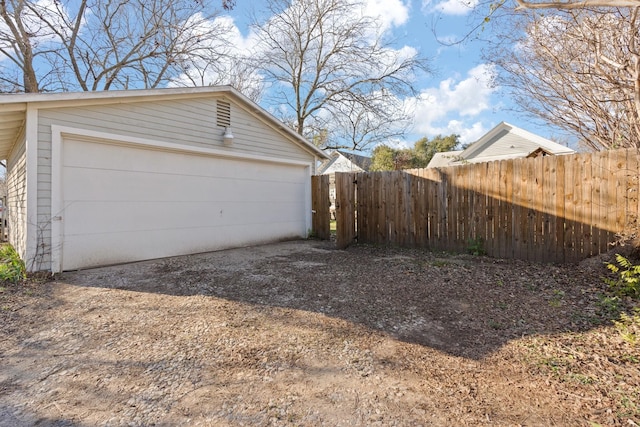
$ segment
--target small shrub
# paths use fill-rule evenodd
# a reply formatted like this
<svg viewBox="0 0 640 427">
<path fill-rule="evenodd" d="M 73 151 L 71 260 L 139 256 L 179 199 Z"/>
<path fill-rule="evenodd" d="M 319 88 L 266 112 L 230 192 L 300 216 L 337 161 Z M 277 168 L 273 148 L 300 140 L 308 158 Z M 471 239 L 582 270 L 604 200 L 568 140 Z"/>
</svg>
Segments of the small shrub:
<svg viewBox="0 0 640 427">
<path fill-rule="evenodd" d="M 613 263 L 608 263 L 607 268 L 618 276 L 616 279 L 604 278 L 604 282 L 608 285 L 615 294 L 619 296 L 628 296 L 634 298 L 640 298 L 640 265 L 634 265 L 626 258 L 620 254 L 616 254 L 616 259 L 617 265 Z"/>
<path fill-rule="evenodd" d="M 480 236 L 479 238 L 471 239 L 468 240 L 468 244 L 467 249 L 470 254 L 476 256 L 481 256 L 486 254 L 486 252 L 484 248 L 484 241 Z"/>
<path fill-rule="evenodd" d="M 8 244 L 0 246 L 0 282 L 6 282 L 17 283 L 26 277 L 26 270 L 24 264 L 15 250 L 11 245 Z"/>
</svg>

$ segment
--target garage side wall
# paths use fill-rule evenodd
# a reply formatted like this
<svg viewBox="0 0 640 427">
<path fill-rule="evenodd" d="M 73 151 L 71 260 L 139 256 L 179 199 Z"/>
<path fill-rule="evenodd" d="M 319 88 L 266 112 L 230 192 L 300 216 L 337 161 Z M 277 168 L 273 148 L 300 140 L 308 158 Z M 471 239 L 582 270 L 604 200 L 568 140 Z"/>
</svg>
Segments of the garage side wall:
<svg viewBox="0 0 640 427">
<path fill-rule="evenodd" d="M 154 101 L 98 105 L 86 105 L 74 107 L 60 106 L 41 108 L 38 112 L 38 229 L 41 235 L 42 246 L 46 247 L 42 261 L 42 269 L 51 269 L 51 224 L 61 213 L 52 211 L 51 189 L 52 185 L 52 129 L 54 125 L 181 145 L 191 147 L 217 150 L 231 154 L 245 154 L 314 164 L 314 156 L 303 148 L 293 143 L 262 119 L 246 110 L 231 100 L 221 99 L 230 104 L 229 126 L 234 136 L 232 146 L 224 146 L 223 141 L 224 128 L 218 121 L 217 113 L 219 97 Z"/>
<path fill-rule="evenodd" d="M 7 161 L 7 174 L 6 178 L 7 188 L 7 220 L 9 228 L 9 241 L 16 250 L 23 260 L 26 256 L 27 236 L 27 222 L 26 159 L 26 141 L 24 133 L 20 136 L 19 141 L 13 149 Z"/>
</svg>

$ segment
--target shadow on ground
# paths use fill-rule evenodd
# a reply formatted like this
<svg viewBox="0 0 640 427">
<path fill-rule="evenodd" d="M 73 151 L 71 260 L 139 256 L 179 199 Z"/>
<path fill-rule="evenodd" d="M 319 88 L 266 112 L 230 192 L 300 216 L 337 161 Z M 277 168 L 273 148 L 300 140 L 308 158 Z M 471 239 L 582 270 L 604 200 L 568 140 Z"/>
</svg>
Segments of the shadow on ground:
<svg viewBox="0 0 640 427">
<path fill-rule="evenodd" d="M 417 250 L 356 246 L 344 251 L 336 250 L 330 242 L 297 241 L 79 271 L 64 273 L 59 280 L 73 285 L 108 288 L 173 295 L 204 295 L 255 305 L 262 308 L 279 307 L 319 313 L 377 330 L 404 341 L 430 347 L 457 356 L 478 360 L 498 349 L 508 341 L 522 336 L 586 330 L 599 325 L 603 308 L 601 296 L 604 267 L 600 261 L 589 264 L 558 266 L 474 256 L 439 253 Z"/>
</svg>

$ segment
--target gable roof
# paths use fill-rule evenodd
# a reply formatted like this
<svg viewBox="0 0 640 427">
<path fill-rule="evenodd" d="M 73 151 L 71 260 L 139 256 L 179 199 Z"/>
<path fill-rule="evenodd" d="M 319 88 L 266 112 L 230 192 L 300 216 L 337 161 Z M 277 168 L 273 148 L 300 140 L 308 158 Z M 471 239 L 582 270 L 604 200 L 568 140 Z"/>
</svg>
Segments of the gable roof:
<svg viewBox="0 0 640 427">
<path fill-rule="evenodd" d="M 435 153 L 428 165 L 428 167 L 442 167 L 449 166 L 451 162 L 456 160 L 462 152 L 462 150 L 455 150 L 457 151 L 439 152 Z"/>
<path fill-rule="evenodd" d="M 337 172 L 356 172 L 367 171 L 371 165 L 372 159 L 369 157 L 355 154 L 340 150 L 334 150 L 329 155 L 329 159 L 324 161 L 317 169 L 317 174 L 322 175 Z"/>
<path fill-rule="evenodd" d="M 371 165 L 372 161 L 371 157 L 355 154 L 340 150 L 336 150 L 336 151 L 363 170 L 368 171 Z"/>
<path fill-rule="evenodd" d="M 530 153 L 539 147 L 552 154 L 568 154 L 576 152 L 567 147 L 505 122 L 501 122 L 475 142 L 469 145 L 460 155 L 463 159 L 469 160 L 477 157 L 491 145 L 500 139 L 506 138 L 505 141 L 508 145 L 503 148 L 513 148 L 515 153 Z M 503 154 L 509 155 L 509 151 Z"/>
<path fill-rule="evenodd" d="M 534 155 L 562 155 L 576 153 L 572 149 L 505 122 L 501 123 L 463 150 L 437 153 L 427 167 L 440 167 L 470 163 L 527 157 Z"/>
<path fill-rule="evenodd" d="M 81 92 L 11 94 L 0 94 L 0 159 L 6 159 L 22 132 L 26 121 L 28 107 L 34 105 L 38 108 L 53 108 L 60 107 L 137 102 L 148 100 L 164 100 L 226 96 L 242 106 L 253 115 L 263 120 L 268 125 L 287 137 L 307 151 L 323 159 L 329 158 L 324 152 L 231 86 L 207 86 L 203 87 L 148 89 Z"/>
</svg>

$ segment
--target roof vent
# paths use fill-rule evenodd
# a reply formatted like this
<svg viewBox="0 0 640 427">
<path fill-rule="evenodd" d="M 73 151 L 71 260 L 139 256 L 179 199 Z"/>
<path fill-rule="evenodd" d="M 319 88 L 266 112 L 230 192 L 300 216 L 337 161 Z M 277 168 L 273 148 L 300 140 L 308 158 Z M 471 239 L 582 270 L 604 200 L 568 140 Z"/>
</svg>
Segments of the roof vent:
<svg viewBox="0 0 640 427">
<path fill-rule="evenodd" d="M 230 103 L 226 101 L 219 100 L 217 101 L 216 118 L 216 122 L 217 126 L 221 127 L 226 128 L 230 127 L 231 123 L 231 107 Z"/>
</svg>

